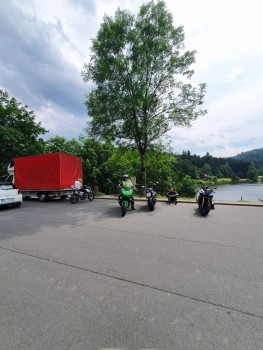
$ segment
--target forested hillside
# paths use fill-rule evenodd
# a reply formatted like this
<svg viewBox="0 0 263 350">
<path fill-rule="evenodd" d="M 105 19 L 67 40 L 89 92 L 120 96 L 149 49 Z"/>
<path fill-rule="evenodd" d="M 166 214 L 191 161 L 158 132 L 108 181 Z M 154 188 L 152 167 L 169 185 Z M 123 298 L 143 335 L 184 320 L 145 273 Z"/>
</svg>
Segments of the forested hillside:
<svg viewBox="0 0 263 350">
<path fill-rule="evenodd" d="M 231 178 L 233 182 L 238 182 L 241 178 L 253 181 L 257 181 L 257 177 L 263 175 L 263 149 L 258 149 L 235 157 L 223 158 L 217 158 L 212 156 L 208 153 L 204 156 L 192 155 L 189 151 L 185 151 L 181 154 L 176 155 L 175 171 L 182 171 L 186 174 L 191 176 L 192 179 L 197 179 L 208 176 L 208 177 L 225 178 Z M 245 155 L 248 153 L 248 156 Z"/>
<path fill-rule="evenodd" d="M 258 148 L 260 149 L 255 149 L 250 151 L 244 152 L 241 153 L 234 157 L 233 158 L 237 160 L 241 160 L 250 162 L 252 166 L 254 166 L 257 168 L 263 167 L 263 148 Z"/>
<path fill-rule="evenodd" d="M 234 175 L 240 178 L 244 178 L 248 177 L 248 173 L 250 168 L 250 162 L 242 160 L 238 160 L 233 158 L 218 158 L 211 156 L 208 152 L 205 156 L 193 155 L 188 151 L 184 151 L 181 155 L 177 154 L 177 161 L 175 167 L 177 171 L 181 170 L 195 179 L 202 177 L 202 175 L 214 176 L 218 178 L 230 178 Z"/>
</svg>

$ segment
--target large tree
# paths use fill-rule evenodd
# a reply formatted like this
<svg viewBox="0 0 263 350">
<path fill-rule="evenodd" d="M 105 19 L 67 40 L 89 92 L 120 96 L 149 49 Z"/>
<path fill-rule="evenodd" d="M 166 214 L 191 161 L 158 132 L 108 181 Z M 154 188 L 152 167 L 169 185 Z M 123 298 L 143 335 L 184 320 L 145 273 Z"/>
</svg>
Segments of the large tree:
<svg viewBox="0 0 263 350">
<path fill-rule="evenodd" d="M 103 137 L 110 137 L 124 146 L 134 148 L 139 151 L 141 162 L 142 180 L 145 185 L 146 179 L 145 157 L 149 148 L 155 143 L 174 126 L 190 126 L 193 120 L 207 112 L 199 108 L 203 101 L 205 90 L 205 83 L 195 87 L 188 82 L 194 72 L 191 67 L 195 60 L 195 51 L 184 51 L 184 32 L 182 26 L 174 27 L 172 14 L 166 9 L 164 1 L 151 1 L 141 6 L 139 13 L 136 17 L 126 10 L 117 10 L 114 18 L 105 15 L 97 35 L 92 41 L 90 62 L 84 65 L 82 75 L 85 81 L 93 80 L 95 87 L 87 97 L 86 104 L 89 115 L 91 119 L 89 127 L 93 134 Z"/>
<path fill-rule="evenodd" d="M 64 137 L 63 137 L 56 135 L 56 136 L 49 139 L 45 142 L 45 153 L 61 152 L 66 153 L 71 155 L 80 156 L 82 155 L 82 143 L 78 140 L 74 138 L 70 140 L 68 140 Z"/>
<path fill-rule="evenodd" d="M 39 136 L 48 132 L 42 127 L 41 123 L 36 122 L 34 111 L 29 111 L 27 106 L 19 102 L 14 97 L 10 98 L 6 91 L 0 90 L 0 169 L 1 175 L 5 175 L 7 167 L 13 157 L 42 153 L 45 144 Z"/>
</svg>

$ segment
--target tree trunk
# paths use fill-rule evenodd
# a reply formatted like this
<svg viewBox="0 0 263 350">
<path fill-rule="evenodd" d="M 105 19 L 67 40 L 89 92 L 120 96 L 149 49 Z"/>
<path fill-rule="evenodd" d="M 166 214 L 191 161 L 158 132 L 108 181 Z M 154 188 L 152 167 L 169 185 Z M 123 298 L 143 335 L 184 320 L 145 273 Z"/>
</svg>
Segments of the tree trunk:
<svg viewBox="0 0 263 350">
<path fill-rule="evenodd" d="M 144 153 L 140 153 L 141 161 L 141 170 L 142 184 L 145 188 L 146 186 L 146 168 L 145 159 L 145 155 Z"/>
</svg>

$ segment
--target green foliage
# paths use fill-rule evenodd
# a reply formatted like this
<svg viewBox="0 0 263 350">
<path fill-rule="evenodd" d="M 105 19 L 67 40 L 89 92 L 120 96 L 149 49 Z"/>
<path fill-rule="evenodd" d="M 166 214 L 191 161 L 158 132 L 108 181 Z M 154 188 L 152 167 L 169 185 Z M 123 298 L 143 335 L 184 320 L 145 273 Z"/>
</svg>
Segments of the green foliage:
<svg viewBox="0 0 263 350">
<path fill-rule="evenodd" d="M 162 151 L 155 149 L 151 149 L 148 153 L 146 158 L 147 174 L 147 185 L 149 186 L 157 181 L 159 182 L 158 191 L 160 193 L 166 193 L 168 189 L 174 181 L 175 176 L 173 168 L 174 162 L 176 161 L 176 157 L 172 154 L 168 152 Z M 118 180 L 120 180 L 122 175 L 126 173 L 130 176 L 136 177 L 136 182 L 140 185 L 144 184 L 141 177 L 140 166 L 140 158 L 138 152 L 135 150 L 126 150 L 122 148 L 115 148 L 112 152 L 112 154 L 108 160 L 105 165 L 110 170 L 111 174 L 111 178 L 113 182 L 114 190 L 116 189 L 116 184 Z"/>
<path fill-rule="evenodd" d="M 251 181 L 256 181 L 257 175 L 257 170 L 254 166 L 250 166 L 247 172 L 247 175 L 248 179 L 253 180 Z"/>
<path fill-rule="evenodd" d="M 239 183 L 240 178 L 235 174 L 232 174 L 231 178 L 231 182 L 234 183 Z"/>
<path fill-rule="evenodd" d="M 249 162 L 241 160 L 237 160 L 233 158 L 219 158 L 213 157 L 208 153 L 203 157 L 196 155 L 191 155 L 190 151 L 184 152 L 180 155 L 177 155 L 177 161 L 175 165 L 175 170 L 182 169 L 186 175 L 190 175 L 194 179 L 200 178 L 203 174 L 207 174 L 211 180 L 212 177 L 223 178 L 230 178 L 235 175 L 239 177 L 246 177 L 250 165 Z M 257 169 L 256 173 L 259 174 L 260 169 Z M 252 177 L 253 179 L 255 174 L 253 174 Z"/>
<path fill-rule="evenodd" d="M 209 176 L 213 175 L 212 174 L 212 168 L 210 164 L 206 163 L 202 166 L 201 171 L 201 172 L 208 175 Z"/>
<path fill-rule="evenodd" d="M 117 10 L 114 18 L 105 15 L 99 31 L 96 38 L 92 40 L 92 53 L 90 63 L 85 65 L 82 74 L 85 81 L 93 80 L 96 85 L 85 102 L 91 119 L 89 130 L 95 135 L 102 137 L 108 137 L 125 147 L 137 149 L 140 155 L 142 178 L 145 182 L 146 155 L 151 145 L 155 144 L 164 134 L 174 126 L 190 126 L 191 122 L 207 111 L 199 109 L 205 94 L 205 84 L 195 87 L 185 81 L 191 77 L 194 73 L 190 66 L 195 62 L 195 51 L 184 51 L 184 36 L 183 27 L 174 27 L 172 15 L 166 8 L 164 1 L 151 1 L 141 6 L 137 17 L 126 11 Z M 180 76 L 185 78 L 180 80 Z"/>
<path fill-rule="evenodd" d="M 218 179 L 217 176 L 213 176 L 209 177 L 209 179 L 210 183 L 214 185 L 218 183 Z"/>
<path fill-rule="evenodd" d="M 255 149 L 250 151 L 244 152 L 241 153 L 234 157 L 233 158 L 237 160 L 240 160 L 249 162 L 251 165 L 256 167 L 257 168 L 263 167 L 263 148 L 258 148 L 260 149 Z"/>
<path fill-rule="evenodd" d="M 27 105 L 24 106 L 14 98 L 10 98 L 7 92 L 0 90 L 0 168 L 1 175 L 5 175 L 7 171 L 7 166 L 14 157 L 43 153 L 44 149 L 44 141 L 39 136 L 48 132 L 42 127 L 41 123 L 37 123 L 35 119 L 36 118 L 33 111 L 29 111 Z"/>
<path fill-rule="evenodd" d="M 77 156 L 81 156 L 82 148 L 81 142 L 77 140 L 74 138 L 70 140 L 65 139 L 67 138 L 56 136 L 55 137 L 48 139 L 45 143 L 45 153 L 61 152 Z"/>
<path fill-rule="evenodd" d="M 99 190 L 107 194 L 113 187 L 112 178 L 112 169 L 107 166 L 107 162 L 111 155 L 114 150 L 114 148 L 110 141 L 100 142 L 93 138 L 87 138 L 81 137 L 82 149 L 81 154 L 83 161 L 83 166 L 84 182 L 92 186 L 99 186 Z"/>
<path fill-rule="evenodd" d="M 222 184 L 231 183 L 231 178 L 221 178 L 217 180 L 218 185 L 219 184 Z"/>
<path fill-rule="evenodd" d="M 222 175 L 222 177 L 229 177 L 231 178 L 233 174 L 233 171 L 228 162 L 224 163 L 226 164 L 220 166 L 220 172 Z"/>
<path fill-rule="evenodd" d="M 198 188 L 195 181 L 193 179 L 192 180 L 190 176 L 187 175 L 182 178 L 179 177 L 178 182 L 177 180 L 176 185 L 175 187 L 180 196 L 181 197 L 185 197 L 190 198 L 195 197 L 195 196 L 197 192 Z"/>
<path fill-rule="evenodd" d="M 171 187 L 175 180 L 174 165 L 176 161 L 175 155 L 170 152 L 164 150 L 151 149 L 148 153 L 146 158 L 147 172 L 147 182 L 148 186 L 152 184 L 157 181 L 159 183 L 158 190 L 159 193 L 167 193 L 167 190 Z"/>
</svg>

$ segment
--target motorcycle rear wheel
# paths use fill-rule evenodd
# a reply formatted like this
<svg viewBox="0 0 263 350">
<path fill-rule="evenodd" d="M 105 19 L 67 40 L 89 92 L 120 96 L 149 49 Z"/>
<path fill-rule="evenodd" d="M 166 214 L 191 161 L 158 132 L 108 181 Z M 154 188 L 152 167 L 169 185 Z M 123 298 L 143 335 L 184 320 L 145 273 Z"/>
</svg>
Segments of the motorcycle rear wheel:
<svg viewBox="0 0 263 350">
<path fill-rule="evenodd" d="M 72 194 L 70 197 L 70 202 L 73 204 L 75 204 L 79 199 L 76 195 Z"/>
</svg>

